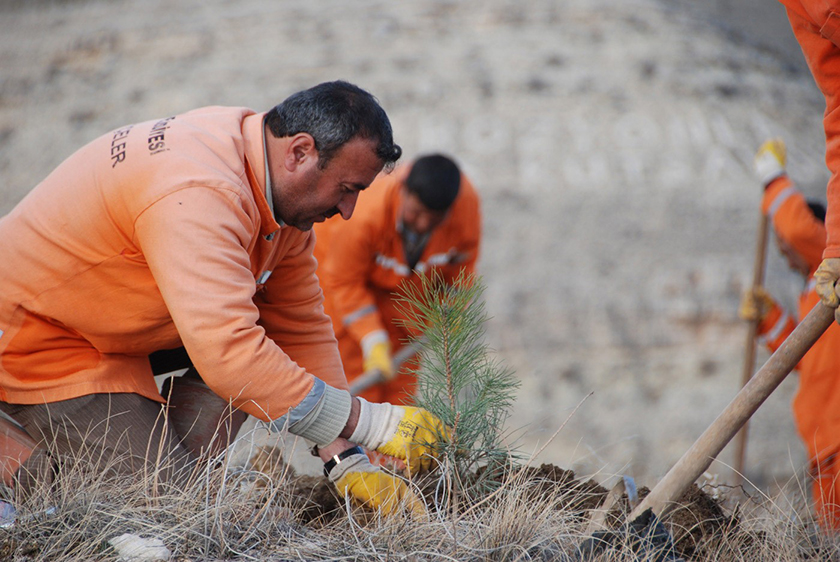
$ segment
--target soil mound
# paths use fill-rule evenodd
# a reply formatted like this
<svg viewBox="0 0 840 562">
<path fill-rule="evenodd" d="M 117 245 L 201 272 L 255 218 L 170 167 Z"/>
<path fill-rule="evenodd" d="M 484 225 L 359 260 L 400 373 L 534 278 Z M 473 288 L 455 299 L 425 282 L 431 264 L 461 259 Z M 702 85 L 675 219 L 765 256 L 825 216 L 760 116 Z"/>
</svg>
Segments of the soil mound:
<svg viewBox="0 0 840 562">
<path fill-rule="evenodd" d="M 711 555 L 733 547 L 748 539 L 746 535 L 733 543 L 732 536 L 738 528 L 738 517 L 726 513 L 720 502 L 693 484 L 676 502 L 680 505 L 668 515 L 664 522 L 673 539 L 676 553 L 687 560 L 706 559 Z M 286 479 L 292 505 L 296 507 L 302 524 L 319 527 L 330 523 L 344 515 L 345 503 L 325 476 L 298 475 L 284 462 L 280 449 L 262 448 L 251 460 L 252 467 L 267 478 L 282 477 Z M 538 467 L 515 468 L 509 475 L 516 485 L 524 485 L 533 499 L 551 499 L 552 506 L 587 522 L 593 511 L 602 505 L 609 491 L 592 479 L 578 477 L 575 472 L 545 462 Z M 610 512 L 606 522 L 609 527 L 617 530 L 631 509 L 625 493 Z M 415 481 L 423 491 L 427 504 L 433 504 L 437 475 L 432 474 Z M 364 509 L 353 508 L 354 518 L 362 524 L 370 518 L 371 513 Z M 651 491 L 647 488 L 641 488 L 638 495 L 643 498 Z M 750 545 L 740 545 L 742 551 Z"/>
</svg>

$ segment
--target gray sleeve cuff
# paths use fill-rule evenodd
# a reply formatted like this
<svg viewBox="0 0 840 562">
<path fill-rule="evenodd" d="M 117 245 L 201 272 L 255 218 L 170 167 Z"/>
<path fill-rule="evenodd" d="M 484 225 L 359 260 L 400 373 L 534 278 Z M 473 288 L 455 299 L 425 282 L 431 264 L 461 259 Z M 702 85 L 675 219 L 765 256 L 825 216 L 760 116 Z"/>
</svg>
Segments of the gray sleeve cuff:
<svg viewBox="0 0 840 562">
<path fill-rule="evenodd" d="M 309 394 L 296 406 L 290 410 L 288 414 L 271 422 L 271 429 L 276 430 L 281 430 L 288 424 L 289 432 L 311 441 L 320 446 L 324 446 L 334 441 L 339 435 L 345 426 L 350 414 L 352 398 L 349 392 L 332 387 L 315 377 L 315 383 Z"/>
</svg>

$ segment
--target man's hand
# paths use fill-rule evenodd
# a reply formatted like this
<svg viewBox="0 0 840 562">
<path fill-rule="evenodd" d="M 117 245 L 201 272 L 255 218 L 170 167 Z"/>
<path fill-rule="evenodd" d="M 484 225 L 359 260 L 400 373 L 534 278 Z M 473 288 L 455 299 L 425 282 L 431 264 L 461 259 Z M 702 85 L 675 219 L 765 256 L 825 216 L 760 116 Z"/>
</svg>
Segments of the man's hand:
<svg viewBox="0 0 840 562">
<path fill-rule="evenodd" d="M 823 260 L 814 275 L 816 283 L 815 290 L 824 305 L 835 309 L 835 319 L 840 323 L 840 297 L 837 292 L 837 281 L 840 276 L 840 258 L 828 258 Z"/>
<path fill-rule="evenodd" d="M 332 467 L 328 475 L 342 497 L 349 497 L 357 505 L 373 509 L 379 509 L 385 515 L 392 515 L 405 510 L 415 516 L 424 516 L 427 512 L 424 503 L 409 487 L 404 481 L 372 465 L 365 453 L 350 455 Z"/>
<path fill-rule="evenodd" d="M 375 370 L 379 370 L 385 380 L 390 380 L 394 378 L 395 374 L 389 340 L 375 342 L 364 355 L 364 360 L 363 367 L 365 372 Z"/>
<path fill-rule="evenodd" d="M 785 174 L 786 160 L 786 147 L 783 141 L 779 138 L 775 138 L 764 142 L 758 150 L 754 158 L 754 168 L 757 176 L 761 182 L 762 186 L 766 186 L 775 179 Z"/>
<path fill-rule="evenodd" d="M 775 305 L 775 302 L 771 295 L 761 287 L 753 287 L 744 292 L 740 304 L 738 312 L 739 316 L 742 320 L 761 323 Z"/>
<path fill-rule="evenodd" d="M 379 452 L 405 460 L 412 474 L 419 470 L 427 470 L 431 467 L 433 459 L 437 454 L 436 444 L 442 439 L 448 439 L 448 432 L 440 419 L 422 408 L 407 407 L 396 407 L 404 412 L 391 439 L 377 448 Z"/>
<path fill-rule="evenodd" d="M 353 442 L 405 461 L 411 474 L 429 469 L 438 453 L 437 443 L 448 439 L 449 432 L 440 419 L 422 408 L 396 406 L 386 403 L 372 403 L 360 398 L 360 410 L 358 422 L 349 440 Z"/>
</svg>

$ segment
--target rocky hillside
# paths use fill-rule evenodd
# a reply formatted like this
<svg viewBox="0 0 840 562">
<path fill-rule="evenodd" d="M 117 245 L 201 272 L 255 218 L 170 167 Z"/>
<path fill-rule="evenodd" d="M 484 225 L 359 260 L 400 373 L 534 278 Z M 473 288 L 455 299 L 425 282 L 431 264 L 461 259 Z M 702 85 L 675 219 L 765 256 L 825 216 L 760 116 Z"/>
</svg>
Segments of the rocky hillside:
<svg viewBox="0 0 840 562">
<path fill-rule="evenodd" d="M 789 143 L 791 172 L 809 195 L 822 196 L 827 175 L 822 164 L 821 99 L 808 74 L 776 51 L 733 34 L 683 3 L 660 4 L 654 0 L 535 0 L 526 4 L 507 0 L 302 2 L 257 0 L 0 2 L 0 213 L 5 213 L 73 149 L 113 127 L 211 104 L 242 105 L 265 110 L 292 92 L 331 78 L 349 79 L 376 94 L 392 117 L 396 135 L 409 157 L 428 151 L 450 151 L 462 164 L 483 195 L 485 240 L 480 268 L 488 286 L 489 340 L 524 382 L 510 429 L 527 451 L 542 445 L 587 394 L 594 391 L 539 459 L 575 469 L 580 474 L 626 472 L 649 484 L 666 471 L 732 397 L 738 385 L 745 328 L 735 317 L 739 294 L 751 278 L 760 191 L 749 167 L 754 149 L 769 135 L 782 135 Z M 762 487 L 801 469 L 803 453 L 794 432 L 788 406 L 796 381 L 790 379 L 759 413 L 751 431 L 749 476 Z M 792 306 L 800 286 L 771 248 L 770 287 Z M 727 478 L 725 465 L 712 466 Z"/>
</svg>

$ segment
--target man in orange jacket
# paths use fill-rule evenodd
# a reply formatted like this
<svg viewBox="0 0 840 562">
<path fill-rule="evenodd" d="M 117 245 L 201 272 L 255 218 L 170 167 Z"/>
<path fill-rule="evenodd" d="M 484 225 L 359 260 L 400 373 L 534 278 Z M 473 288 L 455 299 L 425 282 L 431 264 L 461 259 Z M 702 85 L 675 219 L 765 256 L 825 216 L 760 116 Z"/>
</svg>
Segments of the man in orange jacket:
<svg viewBox="0 0 840 562">
<path fill-rule="evenodd" d="M 341 493 L 391 512 L 403 496 L 414 511 L 421 507 L 405 484 L 371 466 L 359 445 L 407 460 L 412 470 L 428 465 L 436 442 L 445 431 L 438 420 L 423 410 L 367 402 L 350 396 L 315 270 L 313 224 L 336 214 L 349 220 L 359 194 L 383 168 L 390 168 L 400 155 L 387 116 L 371 94 L 346 82 L 328 82 L 295 94 L 265 114 L 242 108 L 211 107 L 120 128 L 96 139 L 69 157 L 0 222 L 0 408 L 22 425 L 35 441 L 53 446 L 51 453 L 76 453 L 97 445 L 122 473 L 160 468 L 161 457 L 151 458 L 146 451 L 162 451 L 164 475 L 175 477 L 210 445 L 182 440 L 184 431 L 194 425 L 208 435 L 204 413 L 172 407 L 162 423 L 167 401 L 157 390 L 149 357 L 155 351 L 182 348 L 193 364 L 188 385 L 172 384 L 170 402 L 189 405 L 189 400 L 174 400 L 180 391 L 218 395 L 215 410 L 236 409 L 282 426 L 318 445 L 327 473 Z"/>
<path fill-rule="evenodd" d="M 393 353 L 406 344 L 411 335 L 399 321 L 405 317 L 397 304 L 395 294 L 402 283 L 417 284 L 421 275 L 437 271 L 446 283 L 454 281 L 461 272 L 473 273 L 478 256 L 481 234 L 479 198 L 475 189 L 453 160 L 444 155 L 434 154 L 421 157 L 391 174 L 378 176 L 360 201 L 352 221 L 329 220 L 316 226 L 317 239 L 315 254 L 319 264 L 318 274 L 324 287 L 326 311 L 332 320 L 346 374 L 350 382 L 363 373 L 375 369 L 380 370 L 386 380 L 360 394 L 369 400 L 403 403 L 414 393 L 413 377 L 393 364 Z"/>
<path fill-rule="evenodd" d="M 801 47 L 807 63 L 818 86 L 824 95 L 826 102 L 824 117 L 824 127 L 826 139 L 826 161 L 831 175 L 827 188 L 827 200 L 828 204 L 826 221 L 827 239 L 822 262 L 814 275 L 816 282 L 815 290 L 824 304 L 836 309 L 835 317 L 840 324 L 840 287 L 836 286 L 840 274 L 840 0 L 779 0 L 784 4 L 794 33 Z"/>
<path fill-rule="evenodd" d="M 840 354 L 840 326 L 833 324 L 812 347 L 797 366 L 800 377 L 799 389 L 792 405 L 798 431 L 808 451 L 815 506 L 821 525 L 835 529 L 840 528 L 840 471 L 836 457 L 840 448 Z M 756 156 L 756 169 L 765 188 L 762 207 L 772 223 L 778 246 L 792 270 L 801 274 L 807 283 L 799 299 L 799 320 L 803 318 L 819 301 L 813 276 L 820 262 L 825 243 L 824 208 L 816 204 L 808 203 L 785 173 L 785 147 L 781 140 L 772 140 L 762 145 Z M 743 319 L 759 321 L 760 340 L 772 351 L 776 350 L 796 326 L 796 320 L 779 306 L 765 290 L 754 287 L 744 295 L 740 312 Z"/>
</svg>

